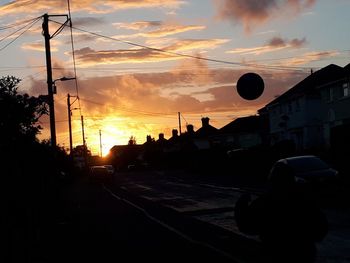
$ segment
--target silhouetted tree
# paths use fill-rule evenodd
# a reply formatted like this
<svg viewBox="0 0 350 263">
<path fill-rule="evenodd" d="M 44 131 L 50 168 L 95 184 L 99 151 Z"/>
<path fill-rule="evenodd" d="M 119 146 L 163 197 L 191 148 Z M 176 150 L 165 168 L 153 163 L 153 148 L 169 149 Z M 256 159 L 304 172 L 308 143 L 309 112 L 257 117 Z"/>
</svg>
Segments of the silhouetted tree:
<svg viewBox="0 0 350 263">
<path fill-rule="evenodd" d="M 47 109 L 44 96 L 38 97 L 33 97 L 26 94 L 20 94 L 17 90 L 20 79 L 12 76 L 9 76 L 0 78 L 0 145 L 3 146 L 11 144 L 19 140 L 35 140 L 35 137 L 39 132 L 41 128 L 38 124 L 38 120 L 42 115 L 47 113 Z"/>
<path fill-rule="evenodd" d="M 47 105 L 45 101 L 45 96 L 34 97 L 27 94 L 18 92 L 18 85 L 21 79 L 11 76 L 0 78 L 0 165 L 1 169 L 0 176 L 2 182 L 0 188 L 2 196 L 1 200 L 5 202 L 3 214 L 6 223 L 1 225 L 1 232 L 6 244 L 4 257 L 8 259 L 0 261 L 5 262 L 26 262 L 32 252 L 30 244 L 34 244 L 41 222 L 49 222 L 57 207 L 59 181 L 62 173 L 57 173 L 64 170 L 67 155 L 64 150 L 59 147 L 53 149 L 48 142 L 39 142 L 36 136 L 41 130 L 38 120 L 43 115 L 47 113 Z M 10 251 L 21 251 L 21 255 L 13 255 Z"/>
</svg>

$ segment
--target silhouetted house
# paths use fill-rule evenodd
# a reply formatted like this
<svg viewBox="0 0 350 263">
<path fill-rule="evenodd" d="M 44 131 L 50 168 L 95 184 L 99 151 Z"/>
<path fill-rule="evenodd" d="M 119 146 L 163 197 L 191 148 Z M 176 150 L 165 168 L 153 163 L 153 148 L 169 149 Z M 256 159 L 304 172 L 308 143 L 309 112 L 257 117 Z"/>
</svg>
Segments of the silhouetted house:
<svg viewBox="0 0 350 263">
<path fill-rule="evenodd" d="M 323 131 L 325 142 L 327 148 L 332 146 L 341 149 L 346 149 L 346 147 L 349 152 L 350 144 L 350 140 L 349 136 L 350 132 L 350 64 L 349 64 L 343 68 L 343 74 L 337 79 L 333 81 L 320 86 L 319 88 L 321 95 L 322 101 L 326 109 L 323 112 Z"/>
<path fill-rule="evenodd" d="M 187 130 L 185 133 L 185 137 L 186 136 L 190 138 L 194 138 L 195 134 L 194 127 L 192 124 L 189 124 L 186 126 Z"/>
<path fill-rule="evenodd" d="M 130 145 L 116 145 L 111 148 L 109 156 L 110 160 L 108 161 L 113 164 L 115 168 L 120 169 L 125 169 L 130 165 L 134 165 L 141 162 L 142 161 L 143 149 L 144 149 L 143 145 L 132 144 L 132 145 L 128 144 Z"/>
<path fill-rule="evenodd" d="M 194 126 L 191 124 L 189 124 L 185 127 L 187 128 L 186 132 L 182 133 L 181 136 L 181 151 L 183 152 L 187 152 L 187 153 L 191 152 L 192 153 L 199 149 L 198 148 L 195 143 L 196 139 L 196 135 L 194 130 Z"/>
<path fill-rule="evenodd" d="M 179 138 L 178 131 L 177 129 L 173 129 L 172 132 L 172 138 L 171 136 L 168 140 L 169 144 L 177 144 L 179 142 Z"/>
<path fill-rule="evenodd" d="M 87 145 L 78 145 L 73 149 L 72 153 L 74 164 L 77 168 L 82 169 L 88 164 L 88 159 L 89 159 L 91 155 L 91 151 L 85 146 Z"/>
<path fill-rule="evenodd" d="M 163 149 L 167 145 L 168 141 L 166 138 L 165 140 L 164 133 L 160 133 L 158 136 L 158 141 L 157 139 L 156 143 L 158 147 L 159 148 Z"/>
<path fill-rule="evenodd" d="M 226 125 L 220 129 L 220 136 L 221 144 L 227 147 L 233 149 L 243 148 L 245 149 L 253 147 L 262 145 L 266 143 L 266 135 L 268 132 L 268 123 L 267 119 L 260 116 L 250 116 L 246 117 L 238 118 Z"/>
<path fill-rule="evenodd" d="M 350 117 L 345 111 L 349 112 L 349 108 L 348 91 L 344 85 L 345 81 L 345 68 L 331 64 L 313 73 L 294 86 L 286 92 L 269 103 L 261 110 L 266 111 L 269 117 L 270 129 L 270 136 L 271 144 L 273 145 L 279 142 L 288 140 L 293 141 L 298 150 L 324 148 L 328 143 L 329 139 L 330 127 L 336 124 L 337 121 L 342 121 Z M 340 102 L 343 98 L 344 102 Z"/>
<path fill-rule="evenodd" d="M 202 127 L 198 129 L 195 133 L 197 138 L 207 138 L 216 134 L 218 130 L 218 129 L 209 124 L 209 120 L 211 120 L 207 117 L 204 117 L 201 119 L 202 123 Z"/>
<path fill-rule="evenodd" d="M 202 123 L 202 127 L 198 129 L 195 133 L 195 145 L 196 145 L 198 149 L 208 149 L 212 147 L 215 143 L 216 140 L 214 136 L 218 134 L 218 129 L 209 124 L 209 120 L 211 120 L 207 117 L 204 117 L 201 119 Z"/>
<path fill-rule="evenodd" d="M 171 136 L 168 140 L 167 146 L 165 150 L 167 152 L 178 152 L 180 149 L 180 136 L 178 135 L 178 131 L 177 129 L 173 129 L 172 132 L 172 138 Z"/>
</svg>

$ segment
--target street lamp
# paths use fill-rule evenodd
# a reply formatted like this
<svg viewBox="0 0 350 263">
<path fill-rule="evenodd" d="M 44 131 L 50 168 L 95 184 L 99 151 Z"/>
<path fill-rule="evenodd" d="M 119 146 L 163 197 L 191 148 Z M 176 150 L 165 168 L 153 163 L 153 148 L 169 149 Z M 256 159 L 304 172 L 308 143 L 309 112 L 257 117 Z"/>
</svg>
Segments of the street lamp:
<svg viewBox="0 0 350 263">
<path fill-rule="evenodd" d="M 73 104 L 78 98 L 77 96 L 72 96 L 69 94 L 67 94 L 67 98 L 68 116 L 69 134 L 69 139 L 70 151 L 70 155 L 72 155 L 73 146 L 72 137 L 72 131 L 71 122 L 72 110 L 76 110 L 81 108 L 75 108 L 71 109 L 71 107 Z M 71 97 L 75 97 L 76 98 L 71 104 L 70 100 Z"/>
<path fill-rule="evenodd" d="M 74 77 L 61 77 L 63 78 L 56 79 L 52 82 L 53 94 L 57 94 L 56 81 L 65 81 L 77 79 Z"/>
</svg>

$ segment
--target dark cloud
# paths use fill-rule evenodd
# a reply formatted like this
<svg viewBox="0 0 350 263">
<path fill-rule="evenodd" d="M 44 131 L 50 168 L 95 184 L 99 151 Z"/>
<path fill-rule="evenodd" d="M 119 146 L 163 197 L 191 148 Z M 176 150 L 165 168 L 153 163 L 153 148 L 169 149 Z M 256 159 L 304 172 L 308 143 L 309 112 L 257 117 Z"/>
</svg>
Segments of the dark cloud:
<svg viewBox="0 0 350 263">
<path fill-rule="evenodd" d="M 252 29 L 260 24 L 265 22 L 269 19 L 277 15 L 290 12 L 299 12 L 306 8 L 308 8 L 315 4 L 316 0 L 214 0 L 218 10 L 218 18 L 230 20 L 235 23 L 239 23 L 243 24 L 245 31 L 249 33 Z"/>
<path fill-rule="evenodd" d="M 72 21 L 73 26 L 77 27 L 86 26 L 91 26 L 102 25 L 106 23 L 105 19 L 96 17 L 76 17 L 78 18 L 73 18 Z"/>
<path fill-rule="evenodd" d="M 269 46 L 278 47 L 284 46 L 286 45 L 286 41 L 283 39 L 279 37 L 276 37 L 272 38 L 269 42 L 268 40 L 268 44 Z"/>
<path fill-rule="evenodd" d="M 137 22 L 125 23 L 113 23 L 113 25 L 119 28 L 121 28 L 133 30 L 139 30 L 151 27 L 159 27 L 163 25 L 163 22 L 161 21 L 135 21 Z"/>
<path fill-rule="evenodd" d="M 253 54 L 258 55 L 269 52 L 273 52 L 279 50 L 287 48 L 293 48 L 295 49 L 303 47 L 307 42 L 305 37 L 301 39 L 299 39 L 295 38 L 291 40 L 280 38 L 282 37 L 273 37 L 272 39 L 268 40 L 266 44 L 262 46 L 243 48 L 238 48 L 228 51 L 228 53 L 247 54 Z"/>
<path fill-rule="evenodd" d="M 296 39 L 296 38 L 291 40 L 290 43 L 292 47 L 293 47 L 299 48 L 305 45 L 306 43 L 307 42 L 305 37 L 301 39 Z"/>
<path fill-rule="evenodd" d="M 289 46 L 295 48 L 299 48 L 305 45 L 306 43 L 307 42 L 305 37 L 301 39 L 299 39 L 295 38 L 291 40 L 280 38 L 282 37 L 274 37 L 268 41 L 267 45 L 271 47 L 285 47 Z"/>
</svg>

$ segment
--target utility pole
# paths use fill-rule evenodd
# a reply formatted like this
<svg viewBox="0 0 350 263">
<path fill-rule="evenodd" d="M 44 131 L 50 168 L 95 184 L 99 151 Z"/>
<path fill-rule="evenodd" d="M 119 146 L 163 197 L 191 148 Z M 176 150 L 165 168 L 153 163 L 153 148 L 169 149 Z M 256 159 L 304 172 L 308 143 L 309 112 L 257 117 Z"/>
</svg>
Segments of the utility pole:
<svg viewBox="0 0 350 263">
<path fill-rule="evenodd" d="M 86 146 L 85 136 L 84 127 L 84 120 L 83 115 L 81 115 L 81 119 L 82 131 L 83 143 L 84 149 Z"/>
<path fill-rule="evenodd" d="M 102 151 L 102 140 L 101 135 L 102 137 L 101 130 L 99 130 L 100 145 L 100 156 L 101 158 L 103 154 Z"/>
<path fill-rule="evenodd" d="M 52 86 L 53 82 L 52 81 L 52 69 L 51 58 L 50 43 L 50 39 L 51 37 L 49 31 L 49 18 L 48 14 L 44 14 L 43 18 L 44 18 L 43 24 L 42 25 L 44 38 L 45 38 L 46 63 L 47 70 L 47 74 L 48 96 L 49 113 L 50 121 L 51 143 L 52 147 L 56 147 L 57 144 L 56 139 L 55 116 L 54 107 L 54 100 Z"/>
<path fill-rule="evenodd" d="M 85 167 L 87 168 L 89 164 L 88 157 L 88 151 L 85 139 L 84 124 L 84 119 L 82 114 L 81 116 L 81 121 L 82 129 L 83 143 L 83 147 L 84 151 L 83 156 L 84 154 L 84 159 Z"/>
<path fill-rule="evenodd" d="M 43 17 L 43 25 L 42 23 L 43 34 L 45 41 L 46 64 L 47 70 L 47 74 L 48 96 L 49 113 L 50 121 L 51 144 L 52 148 L 57 146 L 56 135 L 55 121 L 54 98 L 53 84 L 52 73 L 51 55 L 50 44 L 50 39 L 54 37 L 59 34 L 69 20 L 67 15 L 52 15 L 44 14 Z M 56 32 L 51 35 L 50 36 L 49 27 L 49 18 L 50 16 L 61 17 L 65 17 L 67 18 L 66 22 L 57 29 Z"/>
<path fill-rule="evenodd" d="M 70 155 L 72 155 L 73 145 L 72 139 L 72 135 L 71 118 L 72 113 L 71 111 L 70 94 L 67 94 L 67 99 L 68 113 L 68 117 L 69 131 L 69 135 Z"/>
<path fill-rule="evenodd" d="M 179 126 L 179 135 L 181 135 L 181 119 L 180 114 L 182 113 L 178 112 L 178 116 Z"/>
</svg>

